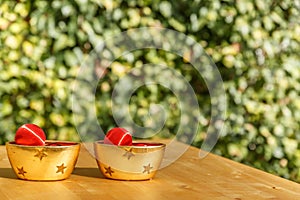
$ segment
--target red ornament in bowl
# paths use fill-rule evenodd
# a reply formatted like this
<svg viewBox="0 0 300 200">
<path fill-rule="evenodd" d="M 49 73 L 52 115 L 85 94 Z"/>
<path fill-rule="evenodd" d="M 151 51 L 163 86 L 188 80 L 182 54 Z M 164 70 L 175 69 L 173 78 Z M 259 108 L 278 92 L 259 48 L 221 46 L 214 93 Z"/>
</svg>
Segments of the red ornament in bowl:
<svg viewBox="0 0 300 200">
<path fill-rule="evenodd" d="M 40 146 L 44 146 L 45 144 L 46 136 L 42 128 L 34 124 L 23 124 L 16 132 L 15 139 L 15 143 L 21 145 Z"/>
<path fill-rule="evenodd" d="M 70 176 L 76 164 L 80 149 L 80 143 L 76 142 L 50 140 L 46 140 L 46 136 L 42 128 L 34 124 L 24 124 L 16 130 L 15 141 L 6 142 L 6 149 L 8 158 L 13 169 L 17 177 L 23 180 L 46 181 L 53 181 L 66 179 Z"/>
<path fill-rule="evenodd" d="M 104 144 L 111 144 L 121 146 L 128 145 L 132 145 L 132 137 L 130 133 L 125 129 L 120 127 L 116 127 L 108 131 L 104 139 Z"/>
</svg>

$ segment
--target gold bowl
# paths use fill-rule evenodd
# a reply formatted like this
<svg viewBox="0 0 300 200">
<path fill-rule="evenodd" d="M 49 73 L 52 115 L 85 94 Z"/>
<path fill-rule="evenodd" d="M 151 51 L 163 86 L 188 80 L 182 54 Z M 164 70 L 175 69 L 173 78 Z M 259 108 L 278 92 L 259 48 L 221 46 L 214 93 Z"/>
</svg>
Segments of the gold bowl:
<svg viewBox="0 0 300 200">
<path fill-rule="evenodd" d="M 18 178 L 25 180 L 47 181 L 62 180 L 68 178 L 71 174 L 76 164 L 79 153 L 80 147 L 80 143 L 73 142 L 59 141 L 47 141 L 45 146 L 35 146 L 19 145 L 12 142 L 7 142 L 6 145 L 7 154 L 11 165 L 14 171 Z"/>
<path fill-rule="evenodd" d="M 153 178 L 159 168 L 164 155 L 165 147 L 166 145 L 162 143 L 143 143 L 133 142 L 133 146 L 119 146 L 107 144 L 104 144 L 102 140 L 94 142 L 94 147 L 96 159 L 99 168 L 103 175 L 107 178 L 119 180 L 147 180 Z"/>
</svg>

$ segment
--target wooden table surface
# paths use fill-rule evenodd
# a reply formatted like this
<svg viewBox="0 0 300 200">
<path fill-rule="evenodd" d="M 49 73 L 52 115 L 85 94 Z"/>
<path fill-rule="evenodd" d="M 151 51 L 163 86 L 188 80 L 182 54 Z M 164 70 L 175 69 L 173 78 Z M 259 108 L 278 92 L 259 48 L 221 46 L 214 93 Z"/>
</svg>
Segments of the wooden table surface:
<svg viewBox="0 0 300 200">
<path fill-rule="evenodd" d="M 76 167 L 69 179 L 61 181 L 46 182 L 30 181 L 26 181 L 17 179 L 10 166 L 6 153 L 5 146 L 0 146 L 0 200 L 12 199 L 15 200 L 37 199 L 42 200 L 53 199 L 57 200 L 62 199 L 66 200 L 87 199 L 113 199 L 117 200 L 122 199 L 138 200 L 187 199 L 230 199 L 237 200 L 252 199 L 250 200 L 265 199 L 273 200 L 278 199 L 291 199 L 300 200 L 300 184 L 287 180 L 230 160 L 213 154 L 210 154 L 203 159 L 199 159 L 199 149 L 192 147 L 188 147 L 188 149 L 178 160 L 164 168 L 160 169 L 152 180 L 144 181 L 120 181 L 105 179 L 100 172 L 94 159 L 82 144 L 80 155 Z M 165 155 L 165 160 L 172 155 L 172 151 Z"/>
</svg>

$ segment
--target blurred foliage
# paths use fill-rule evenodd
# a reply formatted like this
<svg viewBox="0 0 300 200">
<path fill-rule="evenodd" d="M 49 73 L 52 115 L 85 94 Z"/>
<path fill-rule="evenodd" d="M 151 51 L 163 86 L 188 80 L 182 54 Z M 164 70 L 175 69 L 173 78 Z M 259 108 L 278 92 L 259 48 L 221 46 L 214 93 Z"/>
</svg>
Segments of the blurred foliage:
<svg viewBox="0 0 300 200">
<path fill-rule="evenodd" d="M 226 130 L 220 137 L 213 152 L 294 181 L 300 181 L 300 151 L 299 147 L 300 133 L 299 123 L 300 119 L 300 23 L 300 0 L 238 0 L 234 1 L 218 0 L 211 1 L 197 0 L 190 1 L 184 0 L 177 1 L 105 0 L 6 1 L 2 0 L 0 6 L 0 127 L 0 144 L 13 139 L 15 130 L 23 123 L 35 123 L 43 127 L 49 139 L 70 140 L 80 141 L 72 115 L 71 87 L 78 74 L 81 63 L 100 41 L 107 40 L 110 36 L 132 28 L 145 27 L 163 27 L 181 32 L 195 39 L 205 50 L 216 64 L 222 76 L 227 96 Z M 198 72 L 192 68 L 188 62 L 177 55 L 160 50 L 144 49 L 123 56 L 114 61 L 108 69 L 95 66 L 95 72 L 101 79 L 96 89 L 96 104 L 98 120 L 104 131 L 116 125 L 111 110 L 111 94 L 117 81 L 132 69 L 138 69 L 145 63 L 163 64 L 172 68 L 179 72 L 190 82 L 198 96 L 201 113 L 198 134 L 195 139 L 193 145 L 200 147 L 210 120 L 210 97 L 206 86 Z M 160 137 L 170 137 L 177 131 L 180 114 L 177 97 L 164 87 L 153 85 L 137 88 L 130 101 L 130 112 L 136 123 L 142 126 L 150 122 L 145 117 L 153 104 L 162 104 L 169 114 L 164 128 L 161 130 Z M 84 112 L 78 119 L 87 122 Z M 164 77 L 168 81 L 168 73 Z"/>
</svg>

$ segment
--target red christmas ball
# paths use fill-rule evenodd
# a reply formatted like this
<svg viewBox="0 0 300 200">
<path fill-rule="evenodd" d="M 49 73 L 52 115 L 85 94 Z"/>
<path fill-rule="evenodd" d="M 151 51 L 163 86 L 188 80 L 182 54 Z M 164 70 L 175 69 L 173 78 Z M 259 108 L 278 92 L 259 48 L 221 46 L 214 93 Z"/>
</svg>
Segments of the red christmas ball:
<svg viewBox="0 0 300 200">
<path fill-rule="evenodd" d="M 21 145 L 40 146 L 44 146 L 45 144 L 46 136 L 43 130 L 38 126 L 34 124 L 25 124 L 18 128 L 18 129 L 16 132 L 15 139 L 15 143 Z"/>
<path fill-rule="evenodd" d="M 120 127 L 116 127 L 108 131 L 104 139 L 104 143 L 106 144 L 121 145 L 132 145 L 132 137 L 130 133 L 125 129 Z"/>
</svg>

